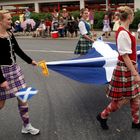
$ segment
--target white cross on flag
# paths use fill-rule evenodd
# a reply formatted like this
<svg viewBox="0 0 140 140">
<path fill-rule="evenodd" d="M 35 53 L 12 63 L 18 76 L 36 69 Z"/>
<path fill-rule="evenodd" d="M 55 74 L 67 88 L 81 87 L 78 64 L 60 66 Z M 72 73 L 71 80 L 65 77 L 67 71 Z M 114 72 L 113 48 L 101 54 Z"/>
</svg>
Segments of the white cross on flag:
<svg viewBox="0 0 140 140">
<path fill-rule="evenodd" d="M 25 102 L 35 95 L 37 94 L 38 90 L 35 89 L 31 87 L 27 87 L 27 88 L 20 89 L 15 95 L 16 96 L 23 102 Z"/>
</svg>

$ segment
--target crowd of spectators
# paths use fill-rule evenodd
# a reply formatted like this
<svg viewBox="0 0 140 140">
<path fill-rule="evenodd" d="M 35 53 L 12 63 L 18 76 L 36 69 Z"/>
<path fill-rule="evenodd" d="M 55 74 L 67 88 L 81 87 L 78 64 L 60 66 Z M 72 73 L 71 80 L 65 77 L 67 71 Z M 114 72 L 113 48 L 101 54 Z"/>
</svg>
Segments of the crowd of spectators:
<svg viewBox="0 0 140 140">
<path fill-rule="evenodd" d="M 51 19 L 45 18 L 47 19 L 42 19 L 35 21 L 31 18 L 31 14 L 29 10 L 27 8 L 24 13 L 19 15 L 19 20 L 16 20 L 14 24 L 13 22 L 13 32 L 17 33 L 21 32 L 26 35 L 26 34 L 31 33 L 33 37 L 51 37 L 51 35 L 53 32 L 57 32 L 59 37 L 77 37 L 79 29 L 78 24 L 80 20 L 80 16 L 79 14 L 79 18 L 75 19 L 71 14 L 71 13 L 67 11 L 68 10 L 64 8 L 61 12 L 56 9 L 55 8 L 51 14 Z M 105 36 L 107 39 L 110 35 L 111 37 L 111 31 L 112 31 L 116 32 L 120 25 L 120 21 L 118 12 L 113 12 L 109 6 L 107 11 L 105 11 L 104 17 L 102 23 L 103 27 L 102 29 L 103 33 L 102 36 Z M 93 30 L 94 24 L 94 18 L 95 10 L 93 9 L 89 9 L 89 16 L 88 20 L 91 26 L 91 30 Z M 138 27 L 138 38 L 140 38 L 140 24 Z"/>
<path fill-rule="evenodd" d="M 20 15 L 18 21 L 17 19 L 13 25 L 13 30 L 15 33 L 18 32 L 28 33 L 32 32 L 33 37 L 40 37 L 38 36 L 44 37 L 51 36 L 51 33 L 55 31 L 57 31 L 59 35 L 59 37 L 65 37 L 70 36 L 68 37 L 73 37 L 78 35 L 78 20 L 76 19 L 64 8 L 61 13 L 59 12 L 55 9 L 54 10 L 51 14 L 51 20 L 47 18 L 45 19 L 41 19 L 40 21 L 36 21 L 36 23 L 32 18 L 31 20 L 30 14 L 31 14 L 29 10 L 27 8 L 25 12 L 25 13 Z"/>
</svg>

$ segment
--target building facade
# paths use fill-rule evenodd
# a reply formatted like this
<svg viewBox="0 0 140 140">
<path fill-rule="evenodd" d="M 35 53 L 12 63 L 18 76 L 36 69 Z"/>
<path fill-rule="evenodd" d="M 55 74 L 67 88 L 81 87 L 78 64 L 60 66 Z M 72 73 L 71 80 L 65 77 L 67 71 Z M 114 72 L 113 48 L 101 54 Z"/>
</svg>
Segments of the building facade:
<svg viewBox="0 0 140 140">
<path fill-rule="evenodd" d="M 24 9 L 27 7 L 32 11 L 39 12 L 49 12 L 55 9 L 62 10 L 60 9 L 65 8 L 69 10 L 69 11 L 78 10 L 85 7 L 94 9 L 98 11 L 103 11 L 109 8 L 107 7 L 110 6 L 112 10 L 116 10 L 118 6 L 123 5 L 127 5 L 134 9 L 135 10 L 140 8 L 140 0 L 11 0 L 0 0 L 0 8 L 3 9 L 9 9 L 16 12 L 16 11 Z"/>
</svg>

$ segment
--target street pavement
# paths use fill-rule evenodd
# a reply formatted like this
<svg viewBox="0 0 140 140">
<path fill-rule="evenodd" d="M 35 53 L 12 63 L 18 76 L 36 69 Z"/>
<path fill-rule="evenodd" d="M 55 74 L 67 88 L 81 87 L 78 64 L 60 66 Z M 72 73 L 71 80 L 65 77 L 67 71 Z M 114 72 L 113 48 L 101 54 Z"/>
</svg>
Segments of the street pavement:
<svg viewBox="0 0 140 140">
<path fill-rule="evenodd" d="M 108 120 L 108 123 L 110 128 L 108 131 L 104 131 L 100 128 L 99 124 L 96 120 L 96 116 L 100 111 L 104 109 L 109 102 L 105 95 L 105 91 L 106 85 L 101 85 L 85 84 L 78 82 L 72 80 L 57 73 L 53 71 L 49 70 L 49 77 L 44 77 L 41 72 L 40 68 L 36 68 L 29 65 L 19 58 L 17 59 L 18 63 L 22 68 L 28 85 L 37 88 L 40 92 L 29 101 L 29 105 L 30 117 L 32 125 L 40 129 L 41 131 L 40 135 L 36 136 L 26 135 L 21 134 L 21 120 L 19 116 L 17 107 L 17 103 L 16 99 L 7 100 L 5 107 L 1 110 L 0 115 L 0 140 L 123 140 L 139 140 L 140 134 L 139 130 L 131 130 L 131 115 L 129 105 L 124 106 L 122 109 L 114 113 L 112 113 Z M 78 57 L 73 54 L 73 51 L 78 40 L 79 39 L 61 39 L 33 38 L 17 37 L 17 40 L 22 49 L 36 61 L 45 60 L 46 62 L 50 61 L 59 60 L 63 60 Z"/>
<path fill-rule="evenodd" d="M 18 38 L 27 39 L 33 39 L 37 40 L 36 39 L 48 40 L 52 39 L 51 40 L 54 38 L 50 37 L 44 37 L 46 38 L 38 37 L 32 37 L 32 35 L 27 35 L 29 34 L 25 35 L 21 34 L 23 33 L 20 33 L 16 34 L 17 39 Z M 115 42 L 115 32 L 112 31 L 111 34 L 112 35 L 107 38 L 106 39 L 104 35 L 103 38 L 104 41 Z M 79 37 L 80 36 L 76 37 L 71 37 L 73 38 L 69 37 L 62 37 L 56 38 L 53 40 L 75 40 L 76 38 L 76 41 Z M 101 35 L 102 37 L 103 32 L 100 30 L 95 30 L 94 33 L 96 33 L 97 36 L 93 38 L 96 40 L 96 38 L 100 37 Z M 140 39 L 138 39 L 137 35 L 138 36 L 136 31 L 134 30 L 131 31 L 134 32 L 136 36 L 137 41 L 137 44 L 140 44 Z"/>
</svg>

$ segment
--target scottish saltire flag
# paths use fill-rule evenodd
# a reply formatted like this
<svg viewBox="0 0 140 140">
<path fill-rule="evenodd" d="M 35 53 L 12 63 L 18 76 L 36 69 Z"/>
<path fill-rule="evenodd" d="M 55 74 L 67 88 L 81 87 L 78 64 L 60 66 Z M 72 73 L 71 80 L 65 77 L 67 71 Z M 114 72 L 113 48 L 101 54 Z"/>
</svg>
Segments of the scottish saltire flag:
<svg viewBox="0 0 140 140">
<path fill-rule="evenodd" d="M 31 98 L 35 95 L 37 94 L 38 90 L 35 89 L 31 87 L 26 87 L 28 88 L 24 88 L 18 91 L 15 95 L 16 96 L 23 102 L 25 102 Z"/>
<path fill-rule="evenodd" d="M 76 58 L 68 60 L 58 61 L 48 62 L 46 63 L 49 69 L 50 69 L 68 77 L 74 80 L 85 83 L 96 84 L 104 84 L 108 83 L 111 79 L 113 71 L 114 67 L 115 68 L 117 61 L 118 54 L 117 50 L 116 43 L 105 42 L 99 39 L 93 43 L 93 47 L 86 55 Z M 139 61 L 140 55 L 140 46 L 137 46 L 138 61 L 140 64 L 140 59 Z M 139 66 L 139 70 L 140 72 L 140 68 Z"/>
</svg>

